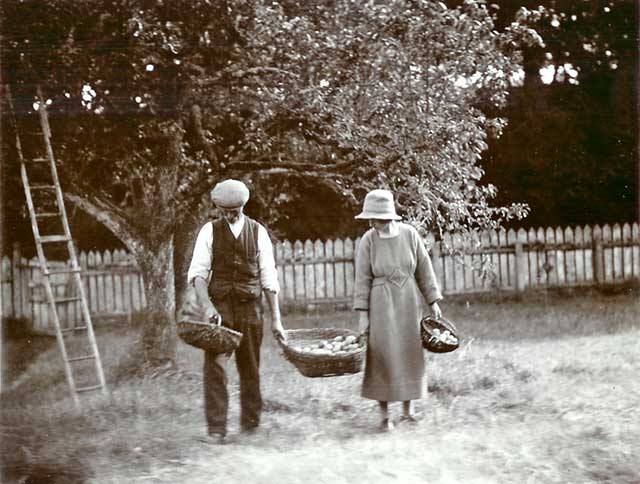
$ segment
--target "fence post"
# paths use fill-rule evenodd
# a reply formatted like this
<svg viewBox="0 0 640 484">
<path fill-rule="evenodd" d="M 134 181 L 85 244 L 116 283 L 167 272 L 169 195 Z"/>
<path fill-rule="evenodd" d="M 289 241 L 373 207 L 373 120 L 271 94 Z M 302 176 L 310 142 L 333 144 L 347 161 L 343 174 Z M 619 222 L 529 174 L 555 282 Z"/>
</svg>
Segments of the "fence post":
<svg viewBox="0 0 640 484">
<path fill-rule="evenodd" d="M 593 279 L 597 284 L 601 284 L 605 282 L 604 265 L 603 267 L 604 259 L 604 255 L 602 239 L 601 234 L 594 232 L 593 239 L 592 260 L 593 274 Z"/>
<path fill-rule="evenodd" d="M 515 286 L 516 292 L 520 292 L 524 290 L 525 286 L 525 280 L 524 276 L 525 270 L 525 265 L 523 245 L 522 241 L 518 240 L 515 244 Z"/>
<path fill-rule="evenodd" d="M 21 270 L 22 256 L 20 244 L 19 242 L 14 242 L 13 245 L 11 270 L 12 274 L 11 273 L 12 280 L 11 284 L 12 304 L 12 316 L 16 318 L 21 316 L 25 313 L 22 307 L 22 298 L 21 291 L 22 287 L 21 274 Z"/>
</svg>

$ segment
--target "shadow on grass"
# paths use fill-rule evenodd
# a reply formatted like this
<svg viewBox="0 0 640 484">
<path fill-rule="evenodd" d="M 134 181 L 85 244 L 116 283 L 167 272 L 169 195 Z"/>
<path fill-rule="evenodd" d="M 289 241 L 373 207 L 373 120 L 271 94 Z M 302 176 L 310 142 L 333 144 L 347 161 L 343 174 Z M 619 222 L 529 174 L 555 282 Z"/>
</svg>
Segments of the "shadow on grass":
<svg viewBox="0 0 640 484">
<path fill-rule="evenodd" d="M 497 386 L 498 382 L 494 376 L 487 376 L 485 375 L 471 381 L 454 382 L 438 380 L 428 383 L 428 393 L 437 397 L 449 399 L 468 395 L 478 390 L 492 390 Z"/>
<path fill-rule="evenodd" d="M 2 436 L 0 443 L 0 482 L 25 484 L 48 483 L 56 484 L 69 483 L 73 484 L 86 482 L 91 475 L 91 470 L 77 453 L 74 443 L 70 446 L 65 446 L 64 435 L 58 434 L 60 420 L 56 425 L 44 416 L 22 413 L 18 410 L 13 411 L 4 409 L 0 415 L 1 420 Z M 84 432 L 86 427 L 77 416 L 64 418 L 64 425 L 69 431 Z"/>
<path fill-rule="evenodd" d="M 77 462 L 68 462 L 63 464 L 55 462 L 31 464 L 25 462 L 21 463 L 14 463 L 10 465 L 3 465 L 0 469 L 0 476 L 4 484 L 82 484 L 86 483 L 90 477 L 86 468 Z"/>
<path fill-rule="evenodd" d="M 557 339 L 570 337 L 620 333 L 640 327 L 640 294 L 634 286 L 624 285 L 617 285 L 598 288 L 583 288 L 527 291 L 521 294 L 505 293 L 496 295 L 458 296 L 445 299 L 441 306 L 446 316 L 457 324 L 463 342 L 473 339 L 497 341 L 509 341 L 531 339 L 541 340 L 550 338 Z"/>
<path fill-rule="evenodd" d="M 48 336 L 32 335 L 28 333 L 27 329 L 29 325 L 27 320 L 20 318 L 3 318 L 2 325 L 3 334 L 2 363 L 2 375 L 3 391 L 18 384 L 20 376 L 38 357 L 56 345 L 56 341 L 54 337 Z"/>
</svg>

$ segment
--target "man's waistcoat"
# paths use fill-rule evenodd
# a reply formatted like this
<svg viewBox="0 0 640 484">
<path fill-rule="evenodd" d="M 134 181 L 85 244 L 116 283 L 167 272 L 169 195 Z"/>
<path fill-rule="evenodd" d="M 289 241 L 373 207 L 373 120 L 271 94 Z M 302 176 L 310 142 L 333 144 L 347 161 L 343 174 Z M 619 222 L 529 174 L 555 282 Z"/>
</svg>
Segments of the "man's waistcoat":
<svg viewBox="0 0 640 484">
<path fill-rule="evenodd" d="M 212 278 L 209 287 L 209 293 L 213 300 L 224 298 L 233 293 L 242 300 L 252 300 L 258 298 L 261 292 L 260 274 L 258 260 L 258 232 L 259 224 L 245 215 L 245 222 L 242 230 L 236 240 L 227 222 L 222 219 L 213 221 Z"/>
</svg>

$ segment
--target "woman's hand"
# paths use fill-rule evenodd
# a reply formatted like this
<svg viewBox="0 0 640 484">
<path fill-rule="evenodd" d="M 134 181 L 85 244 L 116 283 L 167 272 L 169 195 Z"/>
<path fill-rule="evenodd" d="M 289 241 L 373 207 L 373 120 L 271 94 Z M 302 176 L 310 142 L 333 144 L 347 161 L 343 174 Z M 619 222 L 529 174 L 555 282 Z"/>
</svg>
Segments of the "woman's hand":
<svg viewBox="0 0 640 484">
<path fill-rule="evenodd" d="M 369 330 L 369 322 L 368 311 L 359 311 L 359 332 L 362 336 L 362 334 L 367 334 Z"/>
<path fill-rule="evenodd" d="M 430 308 L 432 317 L 437 320 L 442 318 L 442 312 L 437 302 L 433 302 L 435 303 L 430 304 Z"/>
<path fill-rule="evenodd" d="M 369 331 L 369 322 L 368 311 L 359 311 L 359 333 L 358 342 L 361 344 L 366 344 L 368 339 Z"/>
</svg>

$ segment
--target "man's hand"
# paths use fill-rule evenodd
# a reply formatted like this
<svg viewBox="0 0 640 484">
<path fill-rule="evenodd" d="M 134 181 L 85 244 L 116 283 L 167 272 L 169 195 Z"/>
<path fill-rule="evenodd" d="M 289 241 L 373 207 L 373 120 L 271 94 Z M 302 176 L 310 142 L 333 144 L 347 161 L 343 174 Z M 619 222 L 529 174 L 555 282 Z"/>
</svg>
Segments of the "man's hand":
<svg viewBox="0 0 640 484">
<path fill-rule="evenodd" d="M 281 319 L 278 317 L 279 318 L 274 318 L 272 321 L 272 332 L 274 336 L 276 339 L 280 339 L 281 341 L 286 342 L 287 338 L 286 336 L 286 332 L 283 326 Z"/>
<path fill-rule="evenodd" d="M 208 321 L 212 320 L 213 318 L 220 317 L 220 315 L 217 309 L 210 299 L 208 294 L 207 281 L 200 277 L 196 277 L 194 280 L 194 284 L 199 303 L 204 313 L 205 320 Z"/>
<path fill-rule="evenodd" d="M 213 319 L 221 319 L 221 316 L 214 304 L 208 299 L 204 302 L 203 308 L 204 307 L 205 316 L 207 321 L 211 321 Z"/>
<path fill-rule="evenodd" d="M 286 337 L 286 331 L 285 331 L 282 323 L 281 318 L 277 293 L 273 291 L 269 290 L 265 290 L 264 293 L 266 297 L 268 304 L 271 310 L 272 332 L 275 338 L 285 342 L 287 338 Z"/>
</svg>

